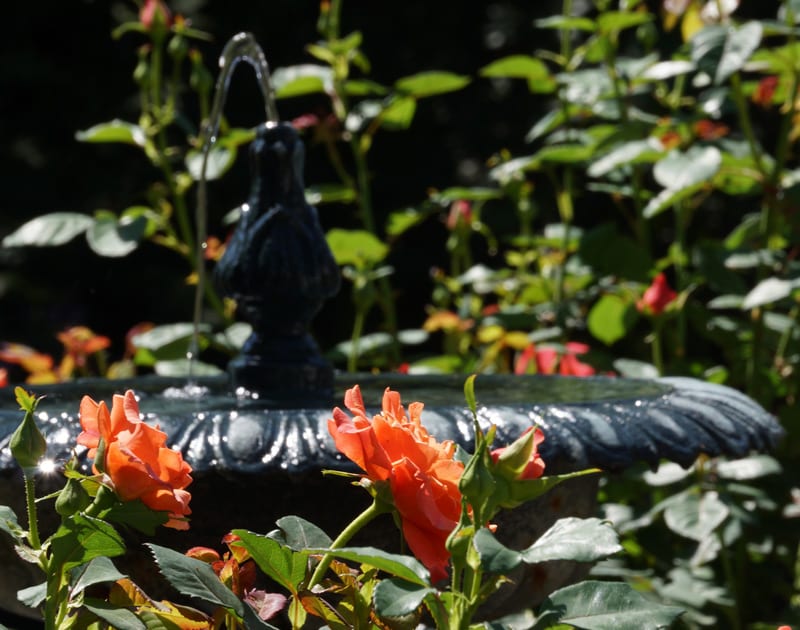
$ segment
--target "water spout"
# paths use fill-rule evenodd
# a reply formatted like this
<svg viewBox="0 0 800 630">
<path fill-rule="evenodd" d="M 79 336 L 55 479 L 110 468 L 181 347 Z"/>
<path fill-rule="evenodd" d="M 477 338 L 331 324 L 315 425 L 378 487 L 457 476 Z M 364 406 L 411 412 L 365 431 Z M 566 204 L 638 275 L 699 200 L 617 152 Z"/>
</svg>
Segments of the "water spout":
<svg viewBox="0 0 800 630">
<path fill-rule="evenodd" d="M 209 156 L 217 140 L 224 108 L 233 72 L 240 62 L 245 61 L 253 67 L 264 100 L 265 112 L 265 119 L 268 125 L 278 125 L 279 119 L 269 66 L 262 49 L 251 33 L 241 32 L 236 35 L 226 44 L 219 59 L 220 73 L 216 82 L 212 108 L 208 119 L 204 121 L 201 133 L 202 160 L 197 192 L 196 223 L 196 257 L 197 279 L 193 311 L 193 332 L 187 356 L 189 363 L 189 382 L 192 383 L 194 367 L 199 353 L 199 330 L 202 318 L 203 295 L 205 288 L 205 268 L 204 253 L 207 234 L 207 169 Z"/>
</svg>

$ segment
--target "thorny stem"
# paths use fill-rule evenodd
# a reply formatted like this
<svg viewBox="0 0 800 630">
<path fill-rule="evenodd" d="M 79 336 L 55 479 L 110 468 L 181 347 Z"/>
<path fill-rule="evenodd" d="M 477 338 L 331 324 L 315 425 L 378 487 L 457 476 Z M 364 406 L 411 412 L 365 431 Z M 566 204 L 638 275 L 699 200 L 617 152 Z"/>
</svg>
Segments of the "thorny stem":
<svg viewBox="0 0 800 630">
<path fill-rule="evenodd" d="M 662 331 L 662 325 L 660 321 L 655 321 L 653 329 L 651 347 L 652 358 L 653 364 L 657 369 L 659 376 L 664 376 L 664 366 L 661 335 Z"/>
<path fill-rule="evenodd" d="M 730 618 L 733 630 L 741 630 L 742 626 L 739 611 L 739 600 L 733 568 L 727 547 L 721 532 L 718 529 L 716 533 L 720 544 L 720 556 L 722 563 L 729 592 L 733 601 L 733 608 L 730 613 Z"/>
<path fill-rule="evenodd" d="M 354 319 L 354 323 L 351 338 L 351 347 L 347 365 L 348 372 L 353 373 L 357 371 L 357 364 L 359 352 L 359 345 L 360 339 L 363 333 L 363 328 L 366 316 L 366 312 L 363 308 L 357 307 Z"/>
<path fill-rule="evenodd" d="M 643 211 L 643 190 L 642 171 L 638 164 L 631 164 L 632 199 L 634 207 L 634 228 L 640 243 L 649 250 L 649 233 L 647 229 L 647 224 L 642 215 Z M 616 68 L 616 52 L 615 48 L 616 42 L 612 42 L 609 36 L 605 49 L 605 60 L 607 72 L 611 83 L 614 96 L 619 110 L 620 121 L 624 127 L 630 122 L 630 115 L 627 101 L 620 87 L 620 78 Z"/>
<path fill-rule="evenodd" d="M 188 251 L 178 249 L 190 263 L 192 270 L 200 274 L 200 267 L 203 263 L 201 254 L 196 260 L 192 252 L 197 251 L 197 245 L 195 241 L 184 194 L 178 189 L 175 173 L 169 161 L 164 114 L 165 105 L 161 101 L 161 79 L 163 60 L 163 50 L 161 45 L 157 43 L 153 48 L 151 60 L 151 108 L 156 130 L 157 163 L 163 174 L 173 202 L 181 240 L 185 244 Z M 211 305 L 219 314 L 224 315 L 224 306 L 210 283 L 204 282 L 203 287 L 206 297 Z"/>
<path fill-rule="evenodd" d="M 35 501 L 35 492 L 34 469 L 23 470 L 24 483 L 26 498 L 26 503 L 28 523 L 28 538 L 31 546 L 36 550 L 41 550 L 41 544 L 38 529 L 38 520 Z"/>
</svg>

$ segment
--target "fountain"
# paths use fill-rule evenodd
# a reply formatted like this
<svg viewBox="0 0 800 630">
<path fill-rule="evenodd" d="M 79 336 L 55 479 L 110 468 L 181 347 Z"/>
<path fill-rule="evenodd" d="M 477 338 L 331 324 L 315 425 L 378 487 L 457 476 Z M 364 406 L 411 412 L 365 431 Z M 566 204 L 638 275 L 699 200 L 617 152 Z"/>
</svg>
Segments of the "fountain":
<svg viewBox="0 0 800 630">
<path fill-rule="evenodd" d="M 69 457 L 80 429 L 76 413 L 83 394 L 108 401 L 114 393 L 134 388 L 146 420 L 160 425 L 194 469 L 191 531 L 160 533 L 159 543 L 182 549 L 195 545 L 218 546 L 221 536 L 234 526 L 266 533 L 280 516 L 297 513 L 335 534 L 367 502 L 366 496 L 334 479 L 323 479 L 323 469 L 354 470 L 336 451 L 326 429 L 332 406 L 342 404 L 344 389 L 359 382 L 368 406 L 378 407 L 384 387 L 400 391 L 405 402 L 424 401 L 424 421 L 431 434 L 469 448 L 473 441 L 471 416 L 463 400 L 463 376 L 333 374 L 306 329 L 323 300 L 338 290 L 338 271 L 323 237 L 315 212 L 303 199 L 302 144 L 291 127 L 278 122 L 264 56 L 250 35 L 239 34 L 225 50 L 212 122 L 206 131 L 206 159 L 213 143 L 231 70 L 242 59 L 254 66 L 264 89 L 268 121 L 259 128 L 250 152 L 254 183 L 235 236 L 217 271 L 218 282 L 233 296 L 254 330 L 241 355 L 230 364 L 228 377 L 193 378 L 188 390 L 185 381 L 155 377 L 123 381 L 88 379 L 34 389 L 43 396 L 37 419 L 48 439 L 48 457 L 58 462 Z M 481 425 L 497 424 L 499 442 L 508 443 L 534 423 L 547 434 L 541 452 L 551 474 L 593 467 L 615 472 L 642 461 L 654 467 L 664 458 L 688 467 L 700 454 L 737 456 L 774 447 L 783 433 L 776 420 L 755 402 L 732 389 L 687 378 L 636 379 L 482 375 L 475 381 Z M 564 484 L 527 509 L 515 511 L 499 524 L 508 544 L 527 545 L 560 517 L 594 515 L 596 481 L 586 476 Z M 21 476 L 10 455 L 7 442 L 21 419 L 10 387 L 0 391 L 0 502 L 24 514 Z M 517 576 L 515 587 L 496 603 L 498 611 L 540 600 L 547 592 L 585 575 L 586 567 L 552 562 L 534 575 Z M 33 613 L 16 601 L 15 591 L 38 581 L 7 545 L 0 545 L 0 559 L 5 566 L 0 599 L 0 609 L 22 615 Z M 396 535 L 390 518 L 385 529 L 372 528 L 360 543 L 382 545 Z M 205 224 L 205 184 L 201 180 L 198 201 L 200 230 Z M 48 492 L 49 477 L 39 478 L 40 492 Z"/>
</svg>

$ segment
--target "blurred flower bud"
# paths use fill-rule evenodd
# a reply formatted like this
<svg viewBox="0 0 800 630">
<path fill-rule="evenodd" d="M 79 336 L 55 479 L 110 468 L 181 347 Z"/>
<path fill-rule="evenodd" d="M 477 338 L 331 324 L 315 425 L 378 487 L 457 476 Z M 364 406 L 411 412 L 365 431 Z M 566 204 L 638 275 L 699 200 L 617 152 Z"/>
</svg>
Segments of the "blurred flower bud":
<svg viewBox="0 0 800 630">
<path fill-rule="evenodd" d="M 671 303 L 677 298 L 677 294 L 669 285 L 664 273 L 659 273 L 644 293 L 642 297 L 637 303 L 637 309 L 641 312 L 649 315 L 658 316 L 662 314 L 668 306 Z"/>
<path fill-rule="evenodd" d="M 147 31 L 149 31 L 154 38 L 158 39 L 164 37 L 172 24 L 172 15 L 169 9 L 162 0 L 146 0 L 139 13 L 140 21 Z"/>
</svg>

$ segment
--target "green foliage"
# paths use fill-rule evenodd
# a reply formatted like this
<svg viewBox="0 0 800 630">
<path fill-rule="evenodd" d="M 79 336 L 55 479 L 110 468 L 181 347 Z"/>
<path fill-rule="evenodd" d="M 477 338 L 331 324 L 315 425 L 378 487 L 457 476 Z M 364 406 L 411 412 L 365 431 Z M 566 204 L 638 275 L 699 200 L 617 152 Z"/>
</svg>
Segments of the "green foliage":
<svg viewBox="0 0 800 630">
<path fill-rule="evenodd" d="M 670 626 L 683 612 L 682 608 L 661 605 L 643 596 L 626 584 L 591 581 L 586 581 L 575 585 L 564 587 L 551 594 L 543 604 L 539 618 L 549 624 L 557 622 L 588 630 L 656 629 Z M 537 623 L 536 627 L 548 627 Z"/>
<path fill-rule="evenodd" d="M 66 570 L 75 567 L 98 557 L 112 558 L 121 555 L 125 550 L 125 544 L 121 537 L 111 525 L 104 521 L 81 513 L 77 513 L 63 519 L 61 525 L 51 539 L 52 549 L 54 556 L 59 559 L 60 565 Z"/>
</svg>

